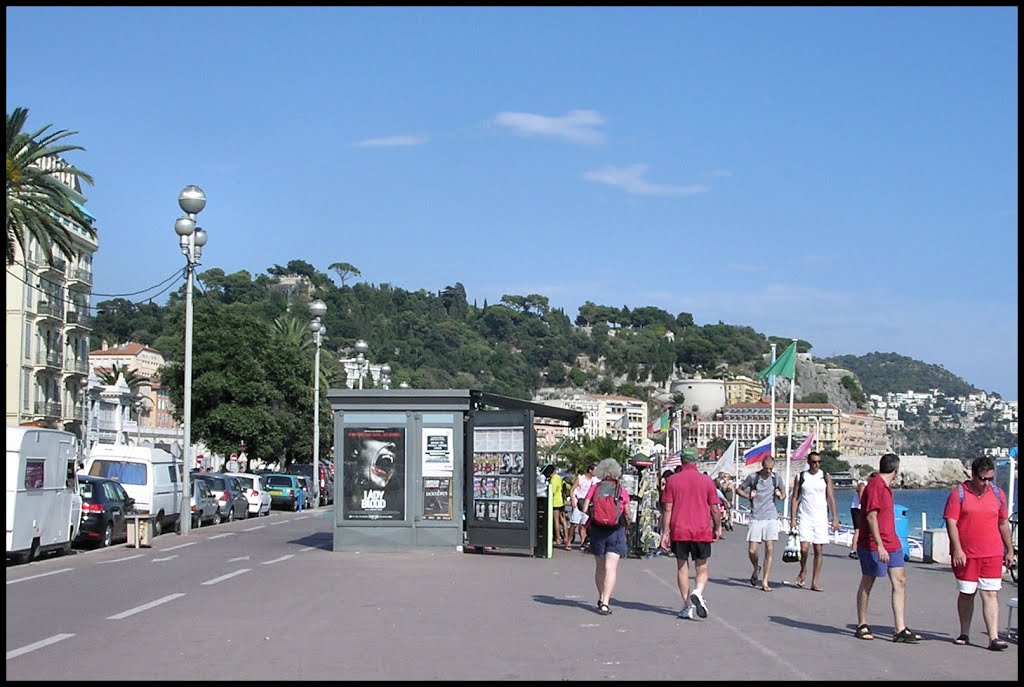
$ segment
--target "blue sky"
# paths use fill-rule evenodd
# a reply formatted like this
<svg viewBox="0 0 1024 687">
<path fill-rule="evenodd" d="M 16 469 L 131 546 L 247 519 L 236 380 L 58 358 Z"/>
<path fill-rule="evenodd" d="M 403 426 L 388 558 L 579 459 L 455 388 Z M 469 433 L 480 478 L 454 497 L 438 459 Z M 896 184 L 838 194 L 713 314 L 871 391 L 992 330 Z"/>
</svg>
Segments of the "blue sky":
<svg viewBox="0 0 1024 687">
<path fill-rule="evenodd" d="M 270 266 L 301 258 L 323 271 L 333 262 L 351 262 L 368 282 L 433 292 L 460 281 L 479 306 L 508 294 L 540 293 L 574 317 L 582 302 L 693 313 L 696 322 L 748 325 L 767 335 L 808 339 L 816 356 L 894 352 L 943 367 L 981 388 L 1017 399 L 1018 8 L 631 8 L 477 7 L 52 8 L 7 7 L 7 104 L 29 108 L 29 131 L 47 124 L 80 132 L 71 140 L 87 149 L 68 158 L 94 176 L 87 207 L 98 219 L 100 246 L 94 265 L 96 294 L 126 294 L 155 285 L 184 265 L 173 230 L 180 188 L 197 183 L 209 197 L 199 223 L 210 235 L 201 267 L 262 274 Z"/>
</svg>

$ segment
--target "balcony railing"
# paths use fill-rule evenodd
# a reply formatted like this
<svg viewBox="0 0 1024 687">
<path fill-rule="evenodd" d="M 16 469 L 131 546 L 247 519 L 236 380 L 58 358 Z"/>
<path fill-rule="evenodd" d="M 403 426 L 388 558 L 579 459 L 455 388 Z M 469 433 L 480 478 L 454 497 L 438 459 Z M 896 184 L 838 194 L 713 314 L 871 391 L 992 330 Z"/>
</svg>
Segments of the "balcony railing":
<svg viewBox="0 0 1024 687">
<path fill-rule="evenodd" d="M 91 316 L 75 310 L 68 310 L 66 314 L 66 324 L 79 326 L 85 328 L 92 328 L 93 319 Z"/>
<path fill-rule="evenodd" d="M 52 350 L 51 351 L 39 350 L 37 353 L 37 364 L 43 366 L 61 369 L 63 365 L 63 356 L 60 351 Z"/>
<path fill-rule="evenodd" d="M 91 285 L 93 281 L 93 276 L 91 271 L 86 269 L 75 267 L 77 268 L 71 268 L 68 272 L 68 276 L 70 280 L 79 281 Z"/>
<path fill-rule="evenodd" d="M 61 403 L 57 401 L 37 401 L 35 404 L 35 414 L 44 416 L 57 418 L 61 417 Z"/>
<path fill-rule="evenodd" d="M 52 317 L 63 320 L 64 318 L 64 310 L 62 306 L 57 303 L 53 303 L 46 300 L 40 300 L 37 304 L 37 312 L 41 315 Z"/>
<path fill-rule="evenodd" d="M 76 359 L 68 364 L 68 370 L 72 371 L 79 374 L 88 375 L 89 371 L 89 362 Z"/>
<path fill-rule="evenodd" d="M 56 271 L 63 274 L 67 267 L 66 261 L 61 257 L 54 257 L 52 263 L 47 261 L 44 257 L 39 256 L 35 257 L 30 257 L 28 261 L 30 265 L 41 271 Z"/>
</svg>

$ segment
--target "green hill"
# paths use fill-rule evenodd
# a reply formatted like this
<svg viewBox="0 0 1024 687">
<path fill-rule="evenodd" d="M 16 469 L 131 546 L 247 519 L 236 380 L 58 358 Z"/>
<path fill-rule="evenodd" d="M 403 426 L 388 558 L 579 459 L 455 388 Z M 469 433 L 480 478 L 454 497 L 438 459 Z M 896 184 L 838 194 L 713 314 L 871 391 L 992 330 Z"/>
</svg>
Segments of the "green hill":
<svg viewBox="0 0 1024 687">
<path fill-rule="evenodd" d="M 860 380 L 863 391 L 867 394 L 881 394 L 912 391 L 922 392 L 932 389 L 937 389 L 947 396 L 956 396 L 980 392 L 978 389 L 939 365 L 929 364 L 895 353 L 872 352 L 863 356 L 843 355 L 820 359 L 819 362 L 847 369 L 854 373 Z"/>
</svg>

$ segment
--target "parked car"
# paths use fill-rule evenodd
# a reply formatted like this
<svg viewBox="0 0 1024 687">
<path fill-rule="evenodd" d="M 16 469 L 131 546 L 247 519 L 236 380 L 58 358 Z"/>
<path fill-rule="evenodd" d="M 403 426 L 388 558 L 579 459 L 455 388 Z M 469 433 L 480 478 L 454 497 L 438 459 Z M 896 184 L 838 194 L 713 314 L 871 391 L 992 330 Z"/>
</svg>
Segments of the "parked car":
<svg viewBox="0 0 1024 687">
<path fill-rule="evenodd" d="M 333 503 L 334 497 L 334 478 L 330 462 L 323 461 L 318 463 L 318 471 L 320 475 L 319 500 L 319 505 L 329 505 Z M 312 485 L 312 480 L 313 468 L 312 463 L 298 463 L 288 466 L 285 472 L 289 474 L 303 475 Z"/>
<path fill-rule="evenodd" d="M 221 521 L 221 515 L 220 506 L 207 481 L 199 479 L 190 480 L 192 494 L 191 499 L 191 515 L 192 527 L 199 528 L 206 524 L 218 525 Z"/>
<path fill-rule="evenodd" d="M 241 483 L 236 477 L 223 473 L 195 473 L 194 479 L 206 481 L 218 502 L 222 521 L 230 522 L 236 519 L 244 519 L 248 516 L 249 508 L 249 503 Z"/>
<path fill-rule="evenodd" d="M 114 543 L 127 541 L 127 520 L 126 515 L 134 512 L 135 503 L 119 482 L 110 479 L 83 475 L 78 475 L 79 493 L 83 501 L 82 505 L 81 522 L 75 542 L 82 544 L 90 544 L 100 547 L 108 547 Z"/>
<path fill-rule="evenodd" d="M 274 507 L 285 508 L 294 511 L 298 510 L 299 499 L 304 497 L 304 491 L 297 475 L 278 473 L 271 473 L 264 477 Z"/>
<path fill-rule="evenodd" d="M 269 515 L 272 507 L 272 501 L 263 477 L 253 473 L 226 473 L 237 478 L 241 484 L 248 501 L 248 511 L 249 517 L 255 517 Z"/>
<path fill-rule="evenodd" d="M 299 483 L 304 493 L 304 508 L 311 508 L 316 507 L 312 488 L 311 484 L 307 478 L 298 474 Z"/>
</svg>

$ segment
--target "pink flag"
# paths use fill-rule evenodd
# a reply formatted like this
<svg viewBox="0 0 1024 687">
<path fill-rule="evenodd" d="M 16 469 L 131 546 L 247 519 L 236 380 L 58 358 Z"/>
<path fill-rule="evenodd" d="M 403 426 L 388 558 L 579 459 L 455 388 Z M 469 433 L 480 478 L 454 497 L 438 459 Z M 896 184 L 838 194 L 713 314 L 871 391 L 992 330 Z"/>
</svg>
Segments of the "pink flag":
<svg viewBox="0 0 1024 687">
<path fill-rule="evenodd" d="M 798 461 L 805 460 L 808 454 L 809 453 L 815 437 L 815 434 L 812 430 L 791 456 L 791 461 Z"/>
</svg>

